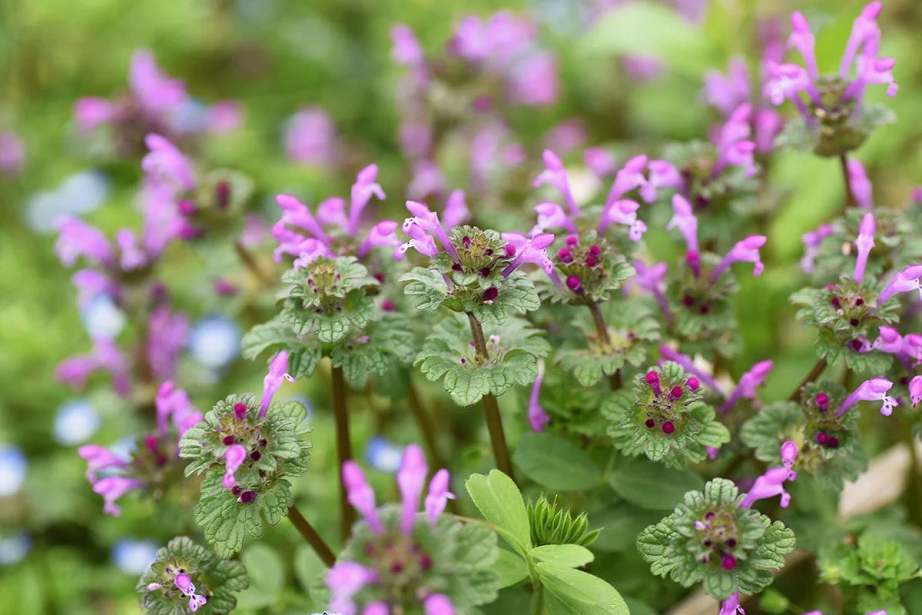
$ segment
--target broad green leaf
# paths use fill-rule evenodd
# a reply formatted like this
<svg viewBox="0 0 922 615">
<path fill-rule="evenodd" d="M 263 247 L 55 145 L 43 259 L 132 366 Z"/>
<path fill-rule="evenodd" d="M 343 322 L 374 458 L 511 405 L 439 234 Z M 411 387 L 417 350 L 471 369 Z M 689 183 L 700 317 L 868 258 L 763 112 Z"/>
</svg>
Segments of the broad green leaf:
<svg viewBox="0 0 922 615">
<path fill-rule="evenodd" d="M 573 544 L 567 544 L 565 545 L 545 545 L 539 546 L 532 550 L 532 556 L 538 561 L 574 568 L 583 567 L 594 560 L 594 556 L 591 551 L 581 546 Z"/>
<path fill-rule="evenodd" d="M 617 591 L 605 581 L 588 573 L 563 566 L 543 562 L 537 564 L 536 568 L 542 585 L 555 597 L 569 608 L 571 613 L 590 615 L 629 615 L 628 607 Z"/>
<path fill-rule="evenodd" d="M 498 559 L 495 565 L 495 569 L 500 578 L 500 589 L 514 585 L 518 583 L 529 576 L 529 572 L 527 564 L 521 556 L 505 549 L 500 549 Z"/>
<path fill-rule="evenodd" d="M 285 578 L 284 566 L 280 556 L 275 550 L 265 544 L 257 543 L 247 548 L 241 555 L 241 560 L 249 572 L 250 581 L 252 587 L 272 596 L 276 595 L 281 591 Z"/>
<path fill-rule="evenodd" d="M 662 465 L 644 461 L 625 463 L 613 472 L 610 482 L 612 489 L 625 500 L 640 507 L 653 510 L 669 510 L 682 502 L 685 494 L 690 491 L 700 491 L 704 483 L 700 477 L 690 471 L 670 469 Z"/>
<path fill-rule="evenodd" d="M 294 558 L 294 570 L 295 576 L 304 592 L 310 594 L 310 590 L 318 577 L 326 571 L 326 566 L 312 548 L 305 544 L 298 546 Z"/>
<path fill-rule="evenodd" d="M 555 435 L 543 433 L 528 433 L 520 438 L 514 454 L 514 460 L 524 474 L 544 487 L 558 492 L 586 490 L 598 486 L 601 480 L 601 474 L 598 468 L 582 450 L 563 438 Z"/>
<path fill-rule="evenodd" d="M 466 483 L 466 488 L 474 503 L 484 517 L 502 531 L 501 535 L 514 548 L 524 556 L 532 549 L 528 517 L 523 498 L 513 480 L 498 470 L 492 470 L 488 476 L 473 474 Z"/>
</svg>

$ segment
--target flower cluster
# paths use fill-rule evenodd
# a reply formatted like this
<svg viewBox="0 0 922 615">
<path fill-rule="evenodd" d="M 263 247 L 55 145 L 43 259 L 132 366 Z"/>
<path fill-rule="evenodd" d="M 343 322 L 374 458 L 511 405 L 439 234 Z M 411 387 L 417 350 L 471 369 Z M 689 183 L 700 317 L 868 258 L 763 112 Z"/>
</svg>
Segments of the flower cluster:
<svg viewBox="0 0 922 615">
<path fill-rule="evenodd" d="M 419 446 L 411 445 L 406 448 L 396 477 L 402 500 L 399 506 L 376 507 L 375 495 L 356 462 L 347 462 L 343 469 L 349 501 L 362 515 L 336 564 L 327 572 L 326 583 L 331 595 L 329 609 L 344 615 L 391 615 L 421 608 L 429 615 L 446 615 L 492 601 L 498 586 L 498 578 L 492 569 L 499 554 L 495 534 L 483 526 L 474 524 L 463 525 L 444 511 L 448 500 L 456 497 L 449 490 L 449 473 L 443 469 L 434 474 L 423 502 L 424 514 L 418 513 L 428 470 Z"/>
</svg>

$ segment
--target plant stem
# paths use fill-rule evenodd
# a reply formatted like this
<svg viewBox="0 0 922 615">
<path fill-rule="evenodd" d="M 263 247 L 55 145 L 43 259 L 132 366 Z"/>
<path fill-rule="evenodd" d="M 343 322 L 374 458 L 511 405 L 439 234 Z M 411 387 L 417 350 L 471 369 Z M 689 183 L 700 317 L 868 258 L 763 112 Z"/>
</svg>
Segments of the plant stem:
<svg viewBox="0 0 922 615">
<path fill-rule="evenodd" d="M 828 365 L 827 360 L 824 358 L 819 359 L 812 369 L 791 395 L 787 401 L 800 401 L 803 387 L 812 382 L 819 377 Z"/>
<path fill-rule="evenodd" d="M 543 587 L 538 582 L 532 601 L 532 615 L 543 615 L 544 611 L 544 594 Z"/>
<path fill-rule="evenodd" d="M 246 267 L 259 281 L 261 285 L 268 288 L 272 286 L 274 282 L 263 270 L 255 258 L 246 247 L 238 241 L 234 243 L 235 252 Z"/>
<path fill-rule="evenodd" d="M 334 565 L 336 558 L 333 552 L 323 539 L 305 518 L 296 507 L 292 506 L 288 512 L 288 517 L 301 535 L 310 545 L 323 562 L 330 568 Z"/>
<path fill-rule="evenodd" d="M 482 399 L 493 452 L 498 469 L 514 480 L 512 463 L 506 440 L 501 416 L 496 397 L 491 393 L 487 393 Z M 489 358 L 483 331 L 481 324 L 473 314 L 468 313 L 471 331 L 477 354 L 485 360 Z"/>
<path fill-rule="evenodd" d="M 591 313 L 596 327 L 597 333 L 602 343 L 606 348 L 610 347 L 611 342 L 607 326 L 602 315 L 597 303 L 589 303 L 587 306 Z M 609 376 L 609 383 L 611 391 L 618 391 L 621 387 L 621 378 L 619 370 Z"/>
<path fill-rule="evenodd" d="M 445 460 L 440 454 L 435 435 L 435 425 L 432 417 L 422 403 L 417 390 L 412 381 L 411 376 L 408 386 L 408 400 L 410 409 L 416 419 L 427 453 L 430 463 L 436 469 L 446 467 Z"/>
<path fill-rule="evenodd" d="M 332 382 L 333 404 L 336 432 L 337 455 L 340 490 L 340 525 L 342 539 L 344 543 L 349 537 L 354 520 L 354 511 L 348 501 L 343 472 L 343 464 L 352 458 L 351 442 L 349 431 L 349 418 L 346 403 L 346 387 L 342 367 L 333 366 L 331 370 Z"/>
<path fill-rule="evenodd" d="M 839 157 L 842 172 L 845 185 L 847 204 L 850 207 L 856 207 L 857 204 L 851 184 L 851 180 L 848 168 L 848 162 L 847 155 L 843 153 Z"/>
</svg>

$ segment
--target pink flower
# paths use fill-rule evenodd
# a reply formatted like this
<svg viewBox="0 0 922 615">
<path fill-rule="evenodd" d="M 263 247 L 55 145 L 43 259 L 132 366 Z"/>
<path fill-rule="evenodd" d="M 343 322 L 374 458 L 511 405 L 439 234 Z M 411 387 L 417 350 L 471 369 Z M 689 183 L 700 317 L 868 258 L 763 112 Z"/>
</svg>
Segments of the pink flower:
<svg viewBox="0 0 922 615">
<path fill-rule="evenodd" d="M 186 596 L 190 598 L 188 605 L 189 610 L 194 612 L 207 603 L 206 596 L 196 594 L 196 588 L 191 579 L 187 574 L 182 573 L 177 575 L 174 579 L 174 583 L 179 590 Z"/>
<path fill-rule="evenodd" d="M 164 380 L 172 378 L 175 374 L 180 355 L 185 344 L 189 328 L 189 320 L 186 314 L 179 312 L 172 312 L 168 306 L 162 305 L 152 311 L 149 318 L 149 333 L 146 352 L 151 370 L 156 380 Z"/>
<path fill-rule="evenodd" d="M 710 277 L 712 282 L 716 281 L 731 264 L 738 262 L 750 262 L 754 264 L 753 275 L 758 276 L 764 271 L 764 265 L 761 260 L 759 250 L 766 243 L 767 239 L 765 236 L 757 235 L 752 235 L 734 244 L 735 245 L 727 254 L 713 271 Z"/>
<path fill-rule="evenodd" d="M 543 151 L 543 158 L 546 169 L 534 180 L 533 185 L 536 188 L 547 183 L 552 186 L 561 193 L 566 204 L 570 211 L 570 216 L 579 217 L 579 208 L 572 194 L 570 187 L 567 173 L 560 158 L 552 151 L 548 149 Z"/>
<path fill-rule="evenodd" d="M 196 184 L 192 163 L 184 156 L 178 148 L 165 138 L 157 134 L 152 133 L 145 136 L 145 143 L 150 151 L 142 158 L 141 165 L 148 178 L 155 183 L 163 185 L 169 188 L 173 194 L 195 188 Z"/>
<path fill-rule="evenodd" d="M 294 378 L 286 372 L 288 364 L 288 360 L 289 356 L 287 351 L 281 351 L 271 360 L 268 373 L 264 379 L 264 387 L 258 415 L 259 419 L 265 416 L 274 395 L 285 381 L 294 382 Z"/>
<path fill-rule="evenodd" d="M 374 195 L 380 200 L 384 200 L 385 194 L 376 180 L 378 169 L 377 165 L 372 164 L 359 171 L 356 181 L 352 186 L 349 216 L 346 231 L 350 236 L 355 237 L 358 231 L 358 226 L 362 211 Z"/>
<path fill-rule="evenodd" d="M 624 293 L 627 294 L 636 285 L 641 291 L 649 293 L 653 295 L 666 318 L 669 319 L 673 316 L 664 293 L 665 286 L 664 282 L 668 272 L 668 268 L 667 264 L 663 262 L 657 263 L 649 267 L 640 260 L 634 262 L 634 266 L 637 273 L 635 276 L 627 281 L 624 287 Z"/>
<path fill-rule="evenodd" d="M 784 482 L 796 480 L 797 474 L 792 468 L 798 453 L 797 445 L 792 441 L 786 441 L 781 448 L 781 454 L 784 466 L 767 470 L 762 476 L 758 477 L 752 487 L 746 495 L 740 505 L 741 508 L 749 508 L 755 501 L 781 495 L 780 506 L 785 509 L 789 504 L 791 495 L 784 489 Z"/>
<path fill-rule="evenodd" d="M 466 204 L 465 191 L 458 189 L 452 191 L 447 200 L 443 211 L 442 220 L 446 227 L 450 229 L 460 225 L 470 219 L 471 215 Z"/>
<path fill-rule="evenodd" d="M 78 455 L 87 461 L 87 466 L 86 477 L 89 482 L 94 483 L 99 479 L 100 473 L 110 470 L 121 470 L 127 468 L 129 462 L 113 453 L 112 451 L 104 447 L 93 444 L 81 446 L 78 450 Z"/>
<path fill-rule="evenodd" d="M 813 273 L 815 260 L 819 253 L 819 248 L 822 242 L 825 238 L 834 234 L 834 228 L 830 225 L 823 224 L 816 231 L 808 232 L 802 236 L 802 240 L 805 246 L 805 252 L 801 262 L 801 268 L 806 273 Z"/>
<path fill-rule="evenodd" d="M 537 222 L 530 233 L 540 233 L 547 229 L 559 228 L 563 228 L 572 233 L 577 233 L 578 229 L 562 207 L 558 204 L 550 202 L 542 202 L 535 206 L 535 211 L 537 214 Z"/>
<path fill-rule="evenodd" d="M 617 174 L 607 197 L 605 208 L 606 210 L 626 193 L 643 186 L 648 182 L 643 173 L 647 165 L 648 158 L 644 155 L 638 155 L 628 160 Z"/>
<path fill-rule="evenodd" d="M 750 80 L 748 67 L 744 59 L 739 57 L 733 57 L 728 64 L 728 70 L 726 75 L 716 70 L 711 70 L 705 73 L 703 97 L 705 102 L 715 107 L 725 115 L 728 115 L 741 104 L 750 100 Z"/>
<path fill-rule="evenodd" d="M 456 612 L 451 602 L 448 597 L 442 594 L 431 594 L 424 600 L 424 611 L 425 615 L 455 615 Z"/>
<path fill-rule="evenodd" d="M 358 464 L 351 460 L 345 461 L 342 468 L 343 480 L 347 493 L 348 501 L 363 517 L 374 533 L 379 534 L 383 531 L 383 526 L 377 513 L 374 491 L 368 483 L 363 472 Z"/>
<path fill-rule="evenodd" d="M 860 161 L 854 157 L 848 160 L 847 170 L 849 175 L 851 191 L 859 207 L 870 209 L 874 207 L 872 196 L 872 186 L 866 174 L 864 167 Z"/>
<path fill-rule="evenodd" d="M 25 148 L 22 141 L 18 135 L 10 131 L 0 131 L 0 173 L 11 176 L 18 174 L 24 166 L 25 162 Z"/>
<path fill-rule="evenodd" d="M 812 80 L 819 77 L 815 55 L 815 40 L 808 21 L 801 12 L 795 11 L 792 15 L 791 19 L 792 25 L 792 31 L 787 44 L 788 48 L 796 48 L 803 58 L 807 67 L 807 71 Z"/>
<path fill-rule="evenodd" d="M 414 68 L 424 67 L 425 61 L 422 48 L 415 34 L 411 28 L 404 24 L 397 24 L 392 26 L 390 32 L 393 45 L 391 55 L 392 59 L 399 64 Z"/>
<path fill-rule="evenodd" d="M 104 498 L 103 512 L 113 516 L 120 516 L 121 512 L 120 507 L 115 503 L 119 498 L 129 491 L 141 488 L 143 486 L 143 482 L 137 479 L 120 476 L 109 476 L 97 480 L 93 485 L 93 491 Z"/>
<path fill-rule="evenodd" d="M 327 167 L 335 166 L 339 158 L 339 148 L 336 128 L 328 114 L 321 107 L 306 107 L 294 114 L 288 121 L 283 134 L 283 143 L 285 151 L 289 158 L 297 162 L 308 165 Z"/>
<path fill-rule="evenodd" d="M 690 203 L 681 194 L 675 194 L 672 199 L 674 214 L 672 218 L 666 226 L 667 231 L 677 227 L 684 237 L 689 251 L 698 252 L 699 248 L 697 234 L 698 221 L 694 214 Z"/>
<path fill-rule="evenodd" d="M 738 612 L 741 615 L 745 615 L 745 610 L 740 606 L 739 599 L 739 591 L 734 591 L 726 600 L 722 601 L 720 610 L 718 615 L 737 615 Z"/>
<path fill-rule="evenodd" d="M 584 163 L 594 175 L 601 179 L 613 173 L 617 167 L 617 161 L 613 154 L 602 148 L 586 148 L 583 155 Z"/>
<path fill-rule="evenodd" d="M 538 233 L 528 237 L 518 233 L 508 232 L 501 234 L 502 239 L 515 247 L 515 259 L 501 272 L 506 278 L 524 263 L 532 263 L 539 266 L 549 275 L 554 274 L 554 266 L 545 249 L 554 241 L 554 235 L 547 233 Z"/>
<path fill-rule="evenodd" d="M 657 198 L 657 192 L 658 188 L 678 188 L 683 185 L 683 181 L 679 172 L 672 164 L 665 160 L 651 160 L 648 164 L 649 177 L 646 183 L 640 187 L 640 193 L 645 202 L 650 203 L 654 202 Z"/>
<path fill-rule="evenodd" d="M 533 432 L 543 432 L 546 425 L 550 422 L 550 418 L 541 406 L 539 399 L 544 373 L 544 365 L 543 360 L 539 360 L 538 369 L 538 374 L 533 385 L 530 395 L 527 415 Z"/>
<path fill-rule="evenodd" d="M 433 527 L 436 525 L 439 517 L 445 509 L 447 505 L 447 500 L 456 498 L 455 494 L 449 491 L 450 483 L 450 477 L 449 472 L 445 469 L 440 469 L 435 474 L 430 482 L 427 496 L 424 501 L 424 509 Z"/>
<path fill-rule="evenodd" d="M 87 133 L 91 132 L 100 126 L 107 124 L 113 120 L 115 110 L 113 105 L 106 99 L 95 97 L 86 97 L 77 100 L 74 104 L 74 114 L 78 128 L 82 133 Z"/>
<path fill-rule="evenodd" d="M 419 500 L 423 490 L 428 470 L 422 450 L 418 445 L 410 444 L 405 450 L 401 466 L 396 475 L 397 482 L 401 493 L 402 503 L 401 532 L 408 537 L 412 533 L 415 517 L 419 504 Z"/>
<path fill-rule="evenodd" d="M 108 240 L 100 230 L 87 224 L 76 216 L 64 215 L 57 222 L 59 237 L 55 245 L 55 251 L 63 265 L 70 267 L 74 265 L 79 257 L 83 256 L 91 263 L 98 266 L 112 266 L 115 261 L 115 252 Z"/>
<path fill-rule="evenodd" d="M 349 561 L 339 561 L 327 572 L 326 583 L 331 592 L 330 609 L 348 615 L 355 615 L 355 605 L 352 599 L 365 585 L 375 582 L 378 578 L 376 572 L 357 563 Z"/>
<path fill-rule="evenodd" d="M 838 416 L 842 416 L 859 401 L 880 401 L 882 404 L 880 411 L 883 416 L 890 416 L 894 407 L 899 405 L 898 400 L 885 394 L 894 386 L 892 382 L 884 378 L 873 378 L 863 382 L 860 386 L 845 399 L 837 411 Z"/>
<path fill-rule="evenodd" d="M 248 454 L 247 450 L 244 446 L 237 444 L 233 444 L 226 449 L 225 454 L 225 474 L 222 480 L 222 486 L 226 489 L 232 489 L 236 483 L 235 473 L 241 466 L 246 459 Z"/>
<path fill-rule="evenodd" d="M 416 161 L 413 168 L 413 177 L 407 189 L 407 193 L 410 198 L 417 200 L 423 199 L 431 195 L 438 195 L 443 193 L 446 188 L 446 180 L 441 170 L 437 164 L 429 160 L 423 160 Z"/>
<path fill-rule="evenodd" d="M 242 123 L 243 119 L 243 112 L 238 102 L 233 100 L 223 100 L 212 105 L 206 112 L 206 123 L 209 131 L 214 134 L 224 134 L 236 131 Z"/>
<path fill-rule="evenodd" d="M 55 374 L 57 379 L 75 389 L 82 389 L 85 385 L 89 375 L 96 371 L 108 371 L 113 379 L 113 387 L 117 393 L 123 397 L 127 397 L 131 391 L 131 384 L 126 357 L 120 352 L 114 341 L 103 338 L 93 340 L 93 348 L 90 354 L 71 357 L 62 362 L 56 369 Z"/>
<path fill-rule="evenodd" d="M 855 242 L 858 252 L 853 276 L 856 281 L 860 283 L 863 279 L 864 274 L 871 249 L 875 246 L 874 235 L 876 226 L 874 216 L 870 213 L 866 213 L 863 217 L 860 226 L 859 234 Z"/>
<path fill-rule="evenodd" d="M 428 247 L 428 243 L 416 238 L 422 237 L 417 230 L 415 238 L 411 233 L 412 226 L 416 226 L 424 233 L 439 240 L 443 247 L 449 254 L 454 262 L 458 262 L 458 256 L 445 228 L 439 220 L 437 212 L 432 212 L 426 204 L 414 201 L 407 201 L 406 206 L 413 216 L 404 220 L 402 231 L 417 240 L 417 244 L 424 244 Z M 408 247 L 417 247 L 411 243 Z"/>
<path fill-rule="evenodd" d="M 631 241 L 636 242 L 640 241 L 647 230 L 647 226 L 643 221 L 639 219 L 636 213 L 640 206 L 637 202 L 629 199 L 620 199 L 613 202 L 604 209 L 602 214 L 599 219 L 598 230 L 599 235 L 602 235 L 611 223 L 621 224 L 629 227 L 629 237 Z"/>
<path fill-rule="evenodd" d="M 149 51 L 141 49 L 133 52 L 129 74 L 129 84 L 139 103 L 151 113 L 160 114 L 176 108 L 186 101 L 187 97 L 184 84 L 180 81 L 168 77 L 161 72 L 153 56 Z"/>
<path fill-rule="evenodd" d="M 546 51 L 537 51 L 513 64 L 507 76 L 508 82 L 508 95 L 510 100 L 526 106 L 546 106 L 554 103 L 558 99 L 560 87 L 557 74 L 557 61 L 553 53 Z"/>
<path fill-rule="evenodd" d="M 878 307 L 895 294 L 900 293 L 918 290 L 922 299 L 922 284 L 920 284 L 920 277 L 922 277 L 922 265 L 908 265 L 901 270 L 885 288 L 881 293 L 877 302 Z"/>
<path fill-rule="evenodd" d="M 876 20 L 882 8 L 882 2 L 876 1 L 868 4 L 854 21 L 850 36 L 845 49 L 840 67 L 840 76 L 849 77 L 851 66 L 859 50 L 864 46 L 867 55 L 869 48 L 874 52 L 870 55 L 876 55 L 876 50 L 881 36 L 881 32 Z"/>
<path fill-rule="evenodd" d="M 922 376 L 916 376 L 910 381 L 909 388 L 911 403 L 913 407 L 917 406 L 922 400 Z"/>
<path fill-rule="evenodd" d="M 734 390 L 721 409 L 725 412 L 729 411 L 740 398 L 745 398 L 752 399 L 756 397 L 757 387 L 762 386 L 773 366 L 773 361 L 767 360 L 756 363 L 748 372 L 743 374 Z"/>
</svg>

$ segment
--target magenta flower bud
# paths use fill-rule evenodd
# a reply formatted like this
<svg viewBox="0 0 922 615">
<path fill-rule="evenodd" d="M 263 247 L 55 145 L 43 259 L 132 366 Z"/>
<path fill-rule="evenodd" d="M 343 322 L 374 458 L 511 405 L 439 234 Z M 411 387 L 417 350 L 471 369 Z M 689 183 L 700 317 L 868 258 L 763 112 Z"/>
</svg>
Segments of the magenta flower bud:
<svg viewBox="0 0 922 615">
<path fill-rule="evenodd" d="M 736 559 L 733 555 L 728 554 L 724 554 L 721 558 L 721 567 L 725 570 L 734 570 L 737 564 Z"/>
<path fill-rule="evenodd" d="M 425 615 L 455 615 L 456 612 L 449 598 L 442 594 L 430 594 L 424 601 L 424 611 Z"/>
<path fill-rule="evenodd" d="M 650 386 L 653 391 L 655 395 L 661 395 L 662 391 L 660 382 L 660 378 L 657 372 L 651 370 L 646 373 L 644 378 L 645 382 Z"/>
<path fill-rule="evenodd" d="M 380 534 L 383 530 L 383 526 L 377 514 L 374 491 L 367 482 L 364 474 L 359 465 L 350 459 L 343 463 L 342 471 L 343 483 L 346 489 L 348 501 L 363 517 L 375 534 Z"/>
<path fill-rule="evenodd" d="M 885 394 L 894 386 L 892 382 L 883 378 L 874 378 L 863 382 L 854 392 L 847 397 L 837 411 L 838 416 L 842 416 L 853 406 L 860 401 L 880 401 L 882 404 L 880 411 L 884 416 L 890 416 L 894 407 L 899 405 L 898 400 Z"/>
<path fill-rule="evenodd" d="M 670 393 L 670 397 L 674 400 L 678 400 L 683 396 L 684 390 L 681 386 L 676 386 L 671 389 Z"/>
<path fill-rule="evenodd" d="M 918 290 L 922 299 L 922 290 L 919 279 L 922 275 L 922 265 L 908 265 L 898 272 L 894 278 L 881 293 L 878 299 L 877 306 L 881 306 L 884 302 L 895 294 L 904 292 L 908 292 Z"/>
<path fill-rule="evenodd" d="M 516 253 L 516 247 L 512 243 L 508 243 L 504 246 L 504 250 L 507 257 L 513 257 Z"/>
<path fill-rule="evenodd" d="M 418 507 L 428 469 L 421 448 L 417 445 L 410 445 L 406 447 L 400 469 L 398 471 L 396 477 L 402 498 L 401 532 L 408 537 L 412 532 L 415 517 Z"/>
<path fill-rule="evenodd" d="M 456 498 L 455 494 L 449 491 L 450 481 L 450 475 L 446 469 L 439 469 L 435 474 L 430 482 L 428 494 L 424 501 L 424 508 L 432 526 L 435 527 L 439 517 L 445 509 L 447 505 L 447 500 Z"/>
<path fill-rule="evenodd" d="M 799 450 L 797 444 L 793 441 L 788 440 L 783 443 L 781 449 L 781 455 L 782 461 L 785 467 L 791 468 L 795 463 Z"/>
<path fill-rule="evenodd" d="M 238 421 L 241 421 L 245 419 L 248 411 L 248 407 L 243 402 L 236 402 L 233 407 L 235 419 Z"/>
<path fill-rule="evenodd" d="M 567 287 L 574 292 L 579 293 L 582 288 L 580 277 L 573 275 L 567 277 L 566 282 L 565 281 Z"/>
<path fill-rule="evenodd" d="M 238 502 L 243 503 L 250 503 L 254 501 L 257 497 L 257 493 L 254 491 L 244 491 L 238 499 Z"/>
<path fill-rule="evenodd" d="M 573 234 L 566 237 L 565 241 L 566 245 L 571 247 L 574 246 L 578 245 L 579 241 L 579 239 L 577 235 Z"/>
<path fill-rule="evenodd" d="M 691 391 L 697 391 L 700 386 L 699 380 L 695 377 L 691 377 L 687 379 L 686 384 Z"/>
<path fill-rule="evenodd" d="M 180 213 L 184 216 L 189 217 L 195 215 L 197 208 L 194 202 L 187 199 L 182 199 L 178 204 L 178 209 Z"/>
<path fill-rule="evenodd" d="M 649 428 L 653 428 L 656 424 L 655 420 L 651 418 L 648 418 L 645 422 L 645 426 Z"/>
<path fill-rule="evenodd" d="M 588 251 L 589 254 L 596 257 L 600 255 L 601 251 L 601 250 L 598 245 L 594 244 L 592 245 L 591 245 Z"/>
<path fill-rule="evenodd" d="M 484 291 L 483 296 L 483 301 L 491 301 L 495 300 L 498 296 L 499 292 L 496 287 L 491 286 Z"/>
<path fill-rule="evenodd" d="M 827 443 L 828 447 L 832 448 L 836 448 L 838 447 L 839 443 L 836 437 L 829 437 Z"/>
<path fill-rule="evenodd" d="M 216 278 L 213 286 L 216 293 L 223 296 L 235 296 L 239 290 L 238 286 L 229 280 L 222 278 Z"/>
<path fill-rule="evenodd" d="M 564 247 L 559 249 L 557 255 L 558 259 L 563 262 L 567 263 L 572 262 L 573 258 L 572 255 L 568 249 Z"/>
<path fill-rule="evenodd" d="M 815 397 L 815 402 L 820 411 L 824 412 L 828 409 L 829 399 L 827 393 L 821 392 Z"/>
<path fill-rule="evenodd" d="M 922 400 L 922 376 L 916 376 L 910 381 L 909 388 L 911 403 L 913 407 L 917 406 Z"/>
<path fill-rule="evenodd" d="M 271 361 L 268 373 L 264 379 L 264 388 L 261 400 L 259 414 L 259 418 L 265 417 L 274 395 L 282 385 L 285 380 L 291 382 L 295 381 L 293 377 L 287 373 L 288 359 L 288 355 L 287 351 L 280 351 Z"/>
<path fill-rule="evenodd" d="M 874 216 L 870 213 L 866 213 L 862 219 L 859 234 L 855 242 L 858 252 L 853 276 L 856 281 L 862 282 L 868 259 L 871 249 L 875 246 L 874 235 L 876 226 Z"/>
<path fill-rule="evenodd" d="M 585 264 L 590 267 L 594 267 L 597 263 L 597 258 L 594 256 L 590 255 L 585 259 Z"/>
<path fill-rule="evenodd" d="M 689 254 L 693 253 L 698 254 L 699 248 L 697 235 L 698 221 L 693 212 L 691 204 L 680 194 L 675 194 L 672 199 L 674 214 L 666 227 L 667 231 L 677 227 L 685 239 Z"/>
<path fill-rule="evenodd" d="M 754 264 L 753 271 L 753 275 L 757 276 L 761 274 L 764 269 L 764 265 L 761 260 L 759 250 L 766 243 L 767 239 L 765 236 L 757 235 L 752 235 L 736 243 L 734 247 L 727 254 L 713 271 L 710 277 L 712 282 L 716 281 L 725 270 L 732 264 L 738 262 L 750 262 Z"/>
<path fill-rule="evenodd" d="M 816 433 L 815 439 L 816 443 L 822 445 L 826 445 L 829 440 L 829 435 L 823 432 Z"/>
<path fill-rule="evenodd" d="M 668 435 L 673 433 L 675 430 L 675 425 L 671 421 L 667 421 L 662 424 L 661 428 L 662 432 Z"/>
</svg>

